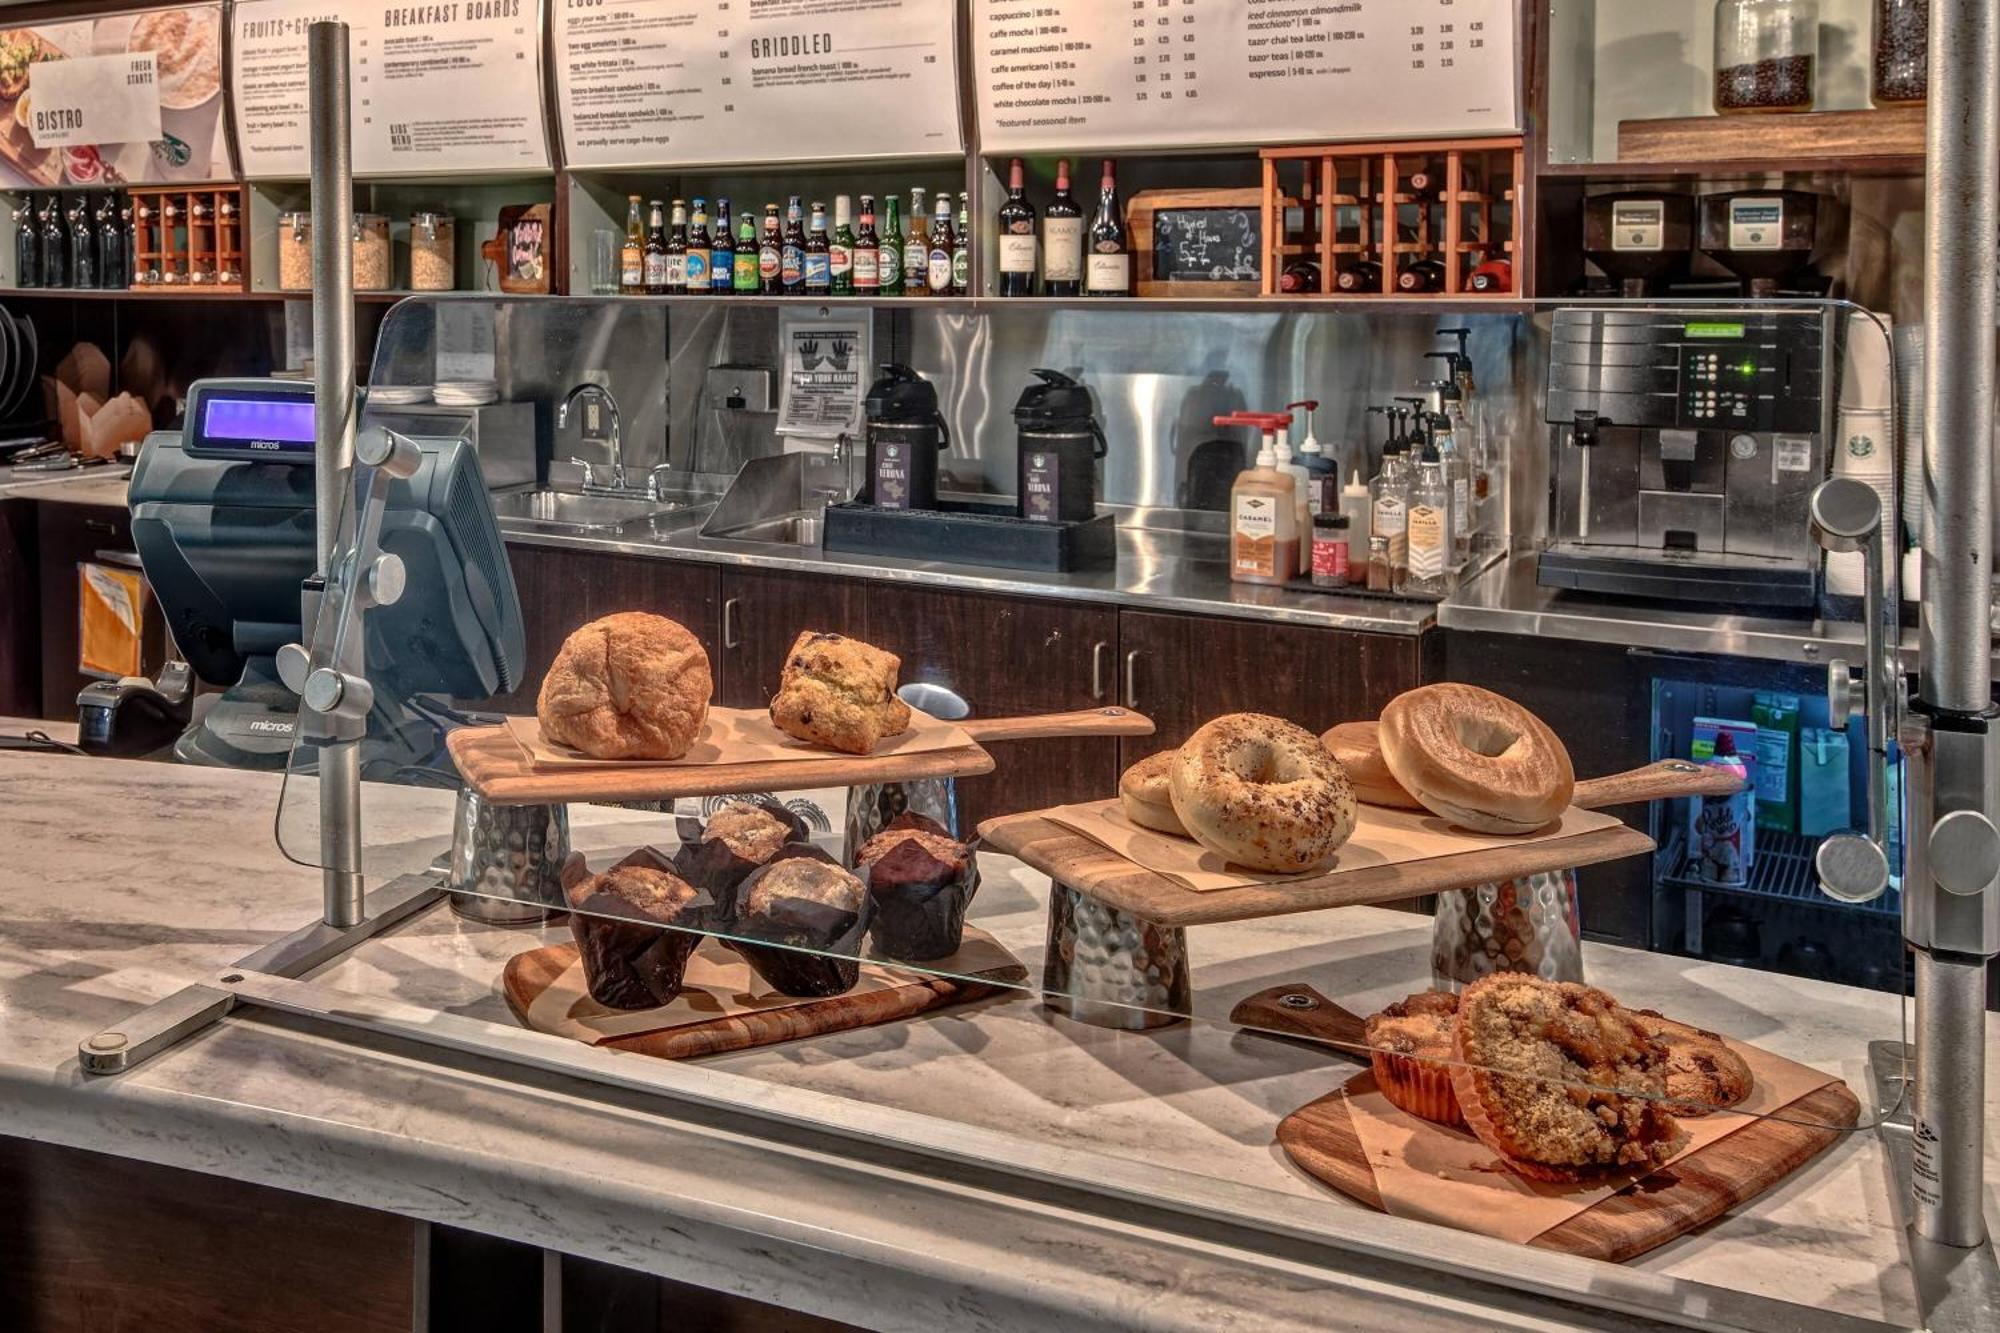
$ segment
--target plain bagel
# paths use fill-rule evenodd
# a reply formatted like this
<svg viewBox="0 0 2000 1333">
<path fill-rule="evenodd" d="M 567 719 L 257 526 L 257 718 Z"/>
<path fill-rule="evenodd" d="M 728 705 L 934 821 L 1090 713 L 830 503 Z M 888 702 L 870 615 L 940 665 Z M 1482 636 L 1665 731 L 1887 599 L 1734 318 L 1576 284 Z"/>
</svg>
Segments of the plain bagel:
<svg viewBox="0 0 2000 1333">
<path fill-rule="evenodd" d="M 1515 702 L 1473 685 L 1450 683 L 1419 687 L 1397 697 L 1383 710 L 1379 732 L 1383 756 L 1394 778 L 1432 812 L 1470 831 L 1522 835 L 1545 827 L 1568 807 L 1574 787 L 1574 771 L 1565 747 L 1546 724 Z"/>
<path fill-rule="evenodd" d="M 1150 755 L 1127 768 L 1119 780 L 1119 795 L 1124 812 L 1133 823 L 1145 828 L 1185 838 L 1191 836 L 1174 809 L 1171 793 L 1171 773 L 1177 752 L 1168 750 Z"/>
<path fill-rule="evenodd" d="M 1357 721 L 1337 724 L 1322 735 L 1321 742 L 1343 767 L 1359 800 L 1370 805 L 1401 809 L 1422 809 L 1422 805 L 1394 777 L 1383 758 L 1379 735 L 1379 724 L 1374 721 Z"/>
<path fill-rule="evenodd" d="M 1288 721 L 1258 714 L 1231 714 L 1209 721 L 1182 746 L 1171 773 L 1172 804 L 1193 839 L 1235 864 L 1258 872 L 1297 873 L 1325 866 L 1355 829 L 1356 801 L 1344 770 L 1310 732 Z"/>
</svg>

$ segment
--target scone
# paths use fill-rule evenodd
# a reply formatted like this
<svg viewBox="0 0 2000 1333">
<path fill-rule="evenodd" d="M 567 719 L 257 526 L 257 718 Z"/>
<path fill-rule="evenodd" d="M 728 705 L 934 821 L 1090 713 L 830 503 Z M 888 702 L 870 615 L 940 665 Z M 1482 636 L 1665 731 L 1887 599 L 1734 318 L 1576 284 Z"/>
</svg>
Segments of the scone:
<svg viewBox="0 0 2000 1333">
<path fill-rule="evenodd" d="M 1127 768 L 1119 780 L 1119 796 L 1124 813 L 1131 822 L 1145 828 L 1185 838 L 1191 836 L 1174 809 L 1171 794 L 1171 775 L 1177 751 L 1167 750 L 1150 755 Z"/>
<path fill-rule="evenodd" d="M 1601 990 L 1576 984 L 1551 982 L 1524 973 L 1497 973 L 1474 982 L 1462 992 L 1453 1031 L 1453 1081 L 1461 1111 L 1471 1131 L 1518 1173 L 1544 1182 L 1575 1183 L 1629 1170 L 1646 1170 L 1669 1160 L 1688 1139 L 1665 1105 L 1667 1053 L 1636 1017 Z"/>
<path fill-rule="evenodd" d="M 1667 1052 L 1666 1088 L 1674 1115 L 1697 1118 L 1738 1104 L 1748 1097 L 1754 1086 L 1754 1076 L 1746 1061 L 1718 1034 L 1670 1019 L 1651 1010 L 1633 1011 L 1638 1022 Z"/>
<path fill-rule="evenodd" d="M 709 660 L 696 636 L 674 621 L 647 613 L 625 611 L 585 624 L 567 637 L 543 682 L 536 706 L 543 737 L 596 758 L 674 760 L 685 755 L 702 729 L 713 689 Z"/>
<path fill-rule="evenodd" d="M 1387 1100 L 1408 1114 L 1460 1129 L 1465 1126 L 1451 1078 L 1452 1034 L 1459 996 L 1448 992 L 1420 992 L 1396 1002 L 1366 1020 L 1364 1031 L 1376 1084 Z"/>
<path fill-rule="evenodd" d="M 910 725 L 911 709 L 895 694 L 900 661 L 895 655 L 838 634 L 802 631 L 788 654 L 779 690 L 768 707 L 773 724 L 786 734 L 809 743 L 857 755 L 869 754 L 882 739 L 902 734 Z"/>
</svg>

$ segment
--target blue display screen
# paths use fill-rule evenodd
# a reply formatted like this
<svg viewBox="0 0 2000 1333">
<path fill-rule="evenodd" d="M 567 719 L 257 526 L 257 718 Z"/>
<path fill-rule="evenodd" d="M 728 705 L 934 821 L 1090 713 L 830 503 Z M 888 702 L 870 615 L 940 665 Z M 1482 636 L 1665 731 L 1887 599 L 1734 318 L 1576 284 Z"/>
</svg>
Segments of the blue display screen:
<svg viewBox="0 0 2000 1333">
<path fill-rule="evenodd" d="M 314 405 L 310 398 L 237 398 L 216 396 L 205 398 L 199 432 L 201 443 L 207 446 L 236 446 L 250 452 L 286 455 L 312 453 L 315 439 Z"/>
</svg>

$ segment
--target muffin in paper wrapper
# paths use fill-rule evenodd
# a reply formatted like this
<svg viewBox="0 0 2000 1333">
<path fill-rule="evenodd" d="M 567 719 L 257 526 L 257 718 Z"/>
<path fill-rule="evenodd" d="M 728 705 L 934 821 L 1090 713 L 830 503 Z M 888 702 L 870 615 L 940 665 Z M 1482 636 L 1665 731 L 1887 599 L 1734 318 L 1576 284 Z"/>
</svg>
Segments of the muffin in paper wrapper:
<svg viewBox="0 0 2000 1333">
<path fill-rule="evenodd" d="M 737 890 L 731 945 L 765 981 L 782 994 L 797 997 L 824 997 L 844 993 L 858 983 L 861 948 L 872 912 L 869 894 L 861 893 L 858 909 L 851 912 L 829 904 L 796 898 L 780 898 L 768 913 L 754 914 L 743 909 L 761 878 L 786 861 L 802 858 L 820 861 L 843 871 L 837 859 L 812 844 L 790 844 L 771 860 L 742 881 Z"/>
<path fill-rule="evenodd" d="M 956 866 L 938 855 L 918 839 L 904 839 L 856 872 L 869 888 L 874 910 L 869 929 L 872 948 L 877 956 L 904 961 L 931 961 L 951 956 L 961 948 L 966 913 L 980 883 L 975 844 L 960 844 L 965 854 Z M 912 831 L 950 839 L 945 826 L 923 815 L 905 811 L 868 841 L 889 840 L 898 832 Z"/>
<path fill-rule="evenodd" d="M 1444 1061 L 1394 1053 L 1377 1049 L 1370 1052 L 1372 1068 L 1377 1087 L 1391 1104 L 1411 1115 L 1446 1126 L 1462 1129 L 1467 1128 L 1453 1084 L 1450 1065 Z"/>
<path fill-rule="evenodd" d="M 810 831 L 802 816 L 771 799 L 746 795 L 741 803 L 754 805 L 789 825 L 790 833 L 784 848 L 767 861 L 759 862 L 743 856 L 721 839 L 706 840 L 695 839 L 683 842 L 673 858 L 673 870 L 689 883 L 708 892 L 714 899 L 713 923 L 722 929 L 734 922 L 739 891 L 747 878 L 795 845 L 810 845 Z"/>
<path fill-rule="evenodd" d="M 690 885 L 696 892 L 670 925 L 641 915 L 637 907 L 614 894 L 587 892 L 592 879 L 581 855 L 572 853 L 561 874 L 565 895 L 574 909 L 568 917 L 592 1000 L 609 1008 L 625 1010 L 650 1008 L 670 1002 L 679 992 L 689 958 L 713 922 L 714 898 L 698 884 Z M 647 847 L 624 858 L 614 868 L 636 866 L 676 875 L 670 860 Z"/>
</svg>

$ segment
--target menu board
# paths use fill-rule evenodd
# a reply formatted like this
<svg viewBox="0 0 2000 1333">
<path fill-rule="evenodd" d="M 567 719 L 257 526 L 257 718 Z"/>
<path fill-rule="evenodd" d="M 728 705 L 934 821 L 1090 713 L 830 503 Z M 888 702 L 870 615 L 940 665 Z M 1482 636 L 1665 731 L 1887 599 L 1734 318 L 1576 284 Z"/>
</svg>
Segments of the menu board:
<svg viewBox="0 0 2000 1333">
<path fill-rule="evenodd" d="M 114 16 L 0 29 L 0 187 L 34 189 L 220 180 L 234 176 L 222 112 L 222 4 L 206 3 Z"/>
<path fill-rule="evenodd" d="M 234 9 L 231 80 L 239 147 L 246 177 L 298 177 L 310 174 L 307 28 L 316 20 L 336 17 L 348 23 L 354 172 L 361 176 L 424 175 L 547 170 L 550 164 L 542 98 L 539 0 L 433 0 L 427 3 L 339 0 L 239 0 Z"/>
<path fill-rule="evenodd" d="M 664 166 L 961 153 L 964 149 L 957 106 L 955 0 L 561 0 L 553 36 L 561 123 L 567 161 L 572 167 Z"/>
<path fill-rule="evenodd" d="M 989 153 L 1329 141 L 1516 131 L 1516 0 L 1040 0 L 972 0 L 973 45 L 982 148 Z"/>
</svg>

